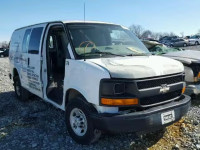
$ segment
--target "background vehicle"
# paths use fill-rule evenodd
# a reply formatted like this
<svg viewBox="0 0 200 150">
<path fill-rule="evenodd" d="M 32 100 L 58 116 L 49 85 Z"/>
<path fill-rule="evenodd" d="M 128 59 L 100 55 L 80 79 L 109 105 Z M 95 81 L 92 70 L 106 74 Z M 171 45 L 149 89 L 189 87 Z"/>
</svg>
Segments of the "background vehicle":
<svg viewBox="0 0 200 150">
<path fill-rule="evenodd" d="M 3 52 L 4 50 L 4 48 L 0 48 L 0 52 Z"/>
<path fill-rule="evenodd" d="M 191 45 L 199 45 L 200 43 L 200 36 L 198 35 L 193 35 L 195 36 L 191 36 L 189 39 L 190 46 Z"/>
<path fill-rule="evenodd" d="M 170 43 L 171 40 L 174 40 L 180 37 L 176 36 L 166 36 L 161 38 L 160 37 L 159 42 L 163 44 Z"/>
<path fill-rule="evenodd" d="M 184 73 L 184 68 L 181 63 L 173 59 L 157 56 L 152 56 L 139 39 L 129 30 L 122 26 L 110 23 L 81 21 L 79 22 L 71 21 L 73 22 L 53 22 L 43 23 L 22 28 L 15 30 L 11 39 L 9 59 L 10 57 L 10 77 L 14 82 L 15 92 L 18 98 L 25 101 L 28 99 L 30 92 L 38 96 L 57 107 L 65 111 L 66 124 L 69 135 L 77 142 L 83 144 L 89 144 L 98 140 L 102 131 L 117 132 L 132 132 L 157 130 L 165 127 L 179 120 L 188 110 L 190 106 L 190 97 L 183 94 L 185 90 Z M 21 47 L 21 49 L 16 48 Z"/>
<path fill-rule="evenodd" d="M 172 47 L 185 47 L 189 45 L 189 41 L 184 39 L 178 38 L 180 39 L 174 39 L 165 43 L 165 45 Z"/>
<path fill-rule="evenodd" d="M 8 57 L 9 55 L 9 49 L 3 49 L 3 51 L 0 51 L 0 57 Z"/>
<path fill-rule="evenodd" d="M 143 42 L 152 54 L 156 55 L 160 55 L 172 58 L 177 60 L 183 63 L 184 64 L 185 74 L 185 79 L 187 84 L 186 89 L 186 93 L 189 95 L 195 94 L 196 95 L 200 94 L 200 51 L 190 50 L 183 50 L 178 48 L 174 48 L 168 47 L 162 44 L 157 42 L 147 41 L 143 41 Z"/>
</svg>

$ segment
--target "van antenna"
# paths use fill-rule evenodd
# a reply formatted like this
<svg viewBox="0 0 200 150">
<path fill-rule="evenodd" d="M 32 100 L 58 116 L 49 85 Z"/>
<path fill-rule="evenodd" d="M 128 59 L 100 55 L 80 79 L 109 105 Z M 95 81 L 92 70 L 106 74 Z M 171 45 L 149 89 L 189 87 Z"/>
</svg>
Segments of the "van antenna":
<svg viewBox="0 0 200 150">
<path fill-rule="evenodd" d="M 84 2 L 84 23 L 85 21 L 85 0 Z"/>
<path fill-rule="evenodd" d="M 84 1 L 84 24 L 85 22 L 85 0 Z M 85 54 L 85 46 L 84 49 L 84 61 L 86 61 Z"/>
</svg>

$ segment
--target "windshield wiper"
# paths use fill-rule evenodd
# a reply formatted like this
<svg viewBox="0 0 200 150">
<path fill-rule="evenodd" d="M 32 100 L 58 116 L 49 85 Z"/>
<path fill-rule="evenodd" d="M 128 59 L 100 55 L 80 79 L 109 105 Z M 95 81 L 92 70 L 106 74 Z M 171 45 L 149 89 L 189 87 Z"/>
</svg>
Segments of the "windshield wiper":
<svg viewBox="0 0 200 150">
<path fill-rule="evenodd" d="M 126 57 L 124 55 L 116 54 L 109 52 L 104 52 L 98 51 L 94 53 L 100 54 L 111 55 L 117 56 Z"/>
<path fill-rule="evenodd" d="M 139 54 L 128 54 L 125 56 L 148 56 L 150 54 L 141 53 L 137 53 Z"/>
<path fill-rule="evenodd" d="M 95 52 L 86 53 L 81 55 L 93 54 L 97 54 L 110 55 L 118 56 L 125 57 L 124 55 L 115 54 L 110 52 L 105 52 L 97 51 L 93 51 Z"/>
</svg>

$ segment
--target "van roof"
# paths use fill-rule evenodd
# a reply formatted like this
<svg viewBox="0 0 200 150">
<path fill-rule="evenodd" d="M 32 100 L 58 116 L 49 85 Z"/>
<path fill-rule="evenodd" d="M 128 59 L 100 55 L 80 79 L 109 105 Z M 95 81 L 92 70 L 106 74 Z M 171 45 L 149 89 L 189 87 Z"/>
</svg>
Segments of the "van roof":
<svg viewBox="0 0 200 150">
<path fill-rule="evenodd" d="M 118 25 L 118 24 L 111 23 L 98 21 L 87 21 L 76 20 L 72 21 L 52 21 L 40 23 L 35 24 L 27 26 L 22 27 L 15 30 L 15 31 L 18 30 L 29 27 L 38 25 L 42 24 L 57 23 L 71 24 L 74 23 L 88 23 L 103 24 Z"/>
<path fill-rule="evenodd" d="M 98 21 L 83 21 L 79 20 L 75 20 L 73 21 L 61 21 L 66 24 L 71 23 L 69 24 L 74 23 L 89 23 L 102 24 L 108 24 L 117 25 L 113 23 L 104 22 Z"/>
</svg>

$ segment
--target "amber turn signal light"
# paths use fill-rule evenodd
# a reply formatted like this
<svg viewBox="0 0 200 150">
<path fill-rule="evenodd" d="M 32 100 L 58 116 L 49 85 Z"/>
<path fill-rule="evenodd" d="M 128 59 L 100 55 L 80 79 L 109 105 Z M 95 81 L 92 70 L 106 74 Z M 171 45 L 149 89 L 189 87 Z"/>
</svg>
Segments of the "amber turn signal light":
<svg viewBox="0 0 200 150">
<path fill-rule="evenodd" d="M 186 89 L 185 85 L 182 90 L 182 94 L 184 94 Z"/>
<path fill-rule="evenodd" d="M 116 106 L 123 106 L 132 105 L 136 105 L 140 102 L 139 101 L 137 98 L 123 99 L 115 99 L 105 98 L 101 98 L 101 104 L 105 105 Z"/>
<path fill-rule="evenodd" d="M 198 79 L 200 79 L 200 71 L 197 76 Z"/>
</svg>

